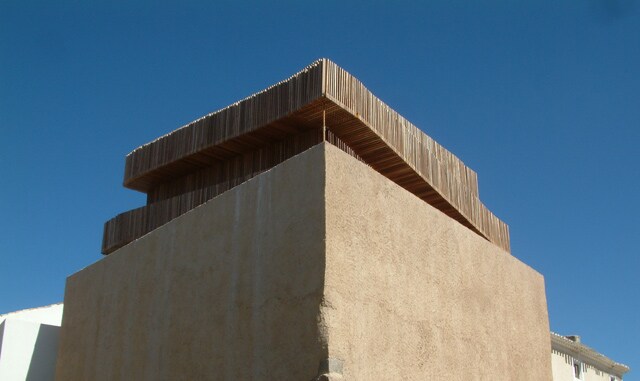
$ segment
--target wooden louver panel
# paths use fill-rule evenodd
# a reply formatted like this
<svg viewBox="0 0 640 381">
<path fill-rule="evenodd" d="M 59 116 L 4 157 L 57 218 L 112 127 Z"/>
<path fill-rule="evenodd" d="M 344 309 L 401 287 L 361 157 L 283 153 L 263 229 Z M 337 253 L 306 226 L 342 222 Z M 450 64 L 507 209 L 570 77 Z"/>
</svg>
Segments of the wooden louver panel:
<svg viewBox="0 0 640 381">
<path fill-rule="evenodd" d="M 324 59 L 315 62 L 292 77 L 215 113 L 210 114 L 134 150 L 126 158 L 124 183 L 126 187 L 146 192 L 148 205 L 119 215 L 105 224 L 102 252 L 107 254 L 246 180 L 325 140 L 368 164 L 374 169 L 483 237 L 506 250 L 510 250 L 508 226 L 489 211 L 479 199 L 477 175 L 456 157 L 372 94 L 361 82 L 331 61 Z"/>
</svg>

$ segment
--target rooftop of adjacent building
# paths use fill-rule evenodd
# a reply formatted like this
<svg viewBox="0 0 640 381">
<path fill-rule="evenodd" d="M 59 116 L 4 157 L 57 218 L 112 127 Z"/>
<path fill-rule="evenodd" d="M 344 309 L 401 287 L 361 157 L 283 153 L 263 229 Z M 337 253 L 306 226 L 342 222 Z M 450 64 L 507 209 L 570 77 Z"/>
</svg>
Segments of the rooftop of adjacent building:
<svg viewBox="0 0 640 381">
<path fill-rule="evenodd" d="M 561 335 L 551 331 L 551 340 L 552 350 L 554 350 L 576 358 L 589 364 L 601 370 L 613 373 L 621 377 L 623 375 L 631 370 L 627 365 L 616 362 L 588 346 L 582 343 L 581 337 L 577 335 Z"/>
<path fill-rule="evenodd" d="M 61 325 L 63 309 L 63 302 L 54 304 L 15 311 L 0 315 L 0 324 L 8 319 L 13 319 L 30 322 L 50 325 L 57 326 Z"/>
</svg>

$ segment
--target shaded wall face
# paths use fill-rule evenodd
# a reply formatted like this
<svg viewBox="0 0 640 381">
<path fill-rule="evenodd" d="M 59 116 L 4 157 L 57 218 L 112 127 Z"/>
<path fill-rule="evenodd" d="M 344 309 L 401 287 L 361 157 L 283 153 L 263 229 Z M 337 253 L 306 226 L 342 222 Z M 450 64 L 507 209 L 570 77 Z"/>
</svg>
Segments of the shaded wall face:
<svg viewBox="0 0 640 381">
<path fill-rule="evenodd" d="M 319 146 L 223 194 L 70 277 L 67 282 L 64 316 L 56 380 L 96 380 L 309 380 L 315 377 L 320 359 L 326 356 L 326 349 L 318 331 L 317 324 L 324 283 L 324 166 L 323 151 Z"/>
<path fill-rule="evenodd" d="M 549 329 L 543 277 L 501 249 L 480 237 L 399 187 L 333 147 L 327 147 L 327 174 L 326 205 L 327 246 L 325 298 L 323 315 L 330 357 L 344 360 L 344 378 L 354 380 L 551 380 Z"/>
</svg>

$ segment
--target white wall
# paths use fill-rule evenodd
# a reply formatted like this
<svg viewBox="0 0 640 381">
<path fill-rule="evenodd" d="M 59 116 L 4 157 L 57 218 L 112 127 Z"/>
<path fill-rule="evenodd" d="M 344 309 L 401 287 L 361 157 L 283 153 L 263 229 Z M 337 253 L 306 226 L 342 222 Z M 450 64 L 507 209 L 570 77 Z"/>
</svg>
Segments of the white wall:
<svg viewBox="0 0 640 381">
<path fill-rule="evenodd" d="M 62 304 L 61 304 L 0 315 L 0 381 L 42 381 L 53 380 L 55 371 L 60 325 L 62 314 Z"/>
<path fill-rule="evenodd" d="M 553 381 L 574 381 L 573 368 L 571 364 L 567 362 L 571 360 L 568 360 L 564 357 L 552 352 L 551 356 L 552 360 L 552 365 Z"/>
<path fill-rule="evenodd" d="M 552 354 L 552 365 L 553 381 L 575 381 L 578 379 L 574 378 L 572 358 L 560 355 L 554 352 Z M 601 371 L 597 374 L 595 369 L 589 366 L 584 368 L 583 375 L 581 381 L 610 381 L 611 374 Z"/>
<path fill-rule="evenodd" d="M 61 326 L 63 307 L 62 303 L 61 303 L 35 308 L 22 310 L 0 315 L 0 324 L 6 319 L 15 319 L 56 326 Z"/>
</svg>

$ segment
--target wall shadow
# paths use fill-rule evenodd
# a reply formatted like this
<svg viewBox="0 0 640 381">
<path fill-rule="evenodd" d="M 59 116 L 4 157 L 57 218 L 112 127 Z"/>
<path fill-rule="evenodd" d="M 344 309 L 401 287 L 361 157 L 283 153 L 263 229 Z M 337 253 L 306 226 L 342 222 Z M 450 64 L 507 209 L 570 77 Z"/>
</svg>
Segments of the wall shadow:
<svg viewBox="0 0 640 381">
<path fill-rule="evenodd" d="M 54 380 L 60 330 L 60 327 L 43 324 L 40 324 L 26 379 L 26 381 L 39 381 Z"/>
</svg>

